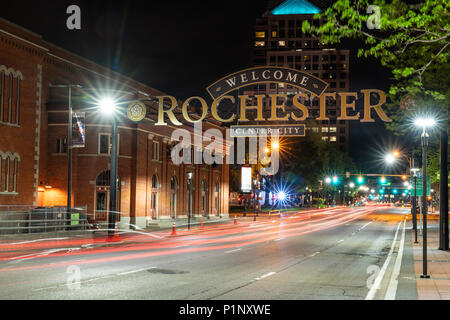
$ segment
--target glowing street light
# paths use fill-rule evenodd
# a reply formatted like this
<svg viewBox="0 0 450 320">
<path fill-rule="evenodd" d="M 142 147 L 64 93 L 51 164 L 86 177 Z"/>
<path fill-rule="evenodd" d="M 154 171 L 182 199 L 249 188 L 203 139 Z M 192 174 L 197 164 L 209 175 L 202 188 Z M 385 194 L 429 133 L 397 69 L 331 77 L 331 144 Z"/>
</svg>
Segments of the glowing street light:
<svg viewBox="0 0 450 320">
<path fill-rule="evenodd" d="M 415 118 L 414 124 L 419 127 L 425 128 L 429 128 L 434 126 L 436 123 L 435 119 L 427 117 L 420 117 L 416 119 Z"/>
<path fill-rule="evenodd" d="M 380 182 L 383 184 L 387 183 L 386 182 L 386 178 L 384 176 L 380 178 Z"/>
<path fill-rule="evenodd" d="M 330 177 L 326 177 L 325 182 L 328 184 L 332 183 L 331 182 L 331 178 Z"/>
<path fill-rule="evenodd" d="M 333 183 L 336 184 L 338 183 L 338 177 L 336 176 L 335 175 L 332 179 Z"/>
<path fill-rule="evenodd" d="M 392 154 L 389 154 L 385 156 L 385 160 L 387 164 L 392 164 L 394 163 L 396 159 Z"/>
<path fill-rule="evenodd" d="M 103 113 L 109 115 L 113 114 L 115 112 L 116 108 L 116 104 L 112 98 L 106 97 L 102 99 L 98 104 L 102 112 Z"/>
<path fill-rule="evenodd" d="M 280 142 L 273 142 L 272 145 L 272 149 L 274 150 L 278 150 L 280 146 L 279 143 Z"/>
<path fill-rule="evenodd" d="M 349 187 L 353 189 L 355 186 L 355 185 L 352 181 L 349 185 Z"/>
</svg>

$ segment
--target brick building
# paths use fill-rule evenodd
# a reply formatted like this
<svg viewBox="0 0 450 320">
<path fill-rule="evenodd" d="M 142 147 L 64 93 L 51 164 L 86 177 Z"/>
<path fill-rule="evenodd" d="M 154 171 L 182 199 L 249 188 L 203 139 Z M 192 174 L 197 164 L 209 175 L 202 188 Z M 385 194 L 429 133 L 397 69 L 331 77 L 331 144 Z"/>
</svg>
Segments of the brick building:
<svg viewBox="0 0 450 320">
<path fill-rule="evenodd" d="M 302 32 L 302 22 L 308 20 L 312 26 L 321 22 L 313 19 L 313 15 L 328 7 L 329 1 L 286 0 L 287 1 L 272 1 L 273 6 L 257 20 L 255 25 L 254 62 L 255 66 L 262 66 L 267 65 L 288 67 L 309 73 L 328 82 L 329 86 L 326 92 L 344 92 L 349 91 L 349 50 L 326 46 L 320 43 L 318 39 Z M 326 117 L 330 120 L 315 121 L 315 125 L 310 126 L 306 129 L 321 133 L 322 139 L 336 145 L 343 151 L 348 151 L 349 135 L 349 122 L 337 119 L 340 106 L 339 95 L 335 99 L 328 96 Z M 261 85 L 245 93 L 250 94 L 261 92 L 268 94 L 282 93 L 289 94 L 299 93 L 298 89 L 282 84 L 271 83 L 266 85 Z M 309 108 L 309 118 L 313 119 L 319 117 L 319 99 L 311 96 L 308 101 L 301 101 Z"/>
<path fill-rule="evenodd" d="M 81 85 L 83 88 L 72 88 L 72 104 L 74 112 L 86 112 L 86 139 L 84 148 L 73 148 L 72 203 L 74 207 L 86 207 L 88 213 L 99 218 L 108 210 L 111 122 L 108 117 L 102 116 L 87 97 L 98 96 L 105 92 L 121 95 L 120 99 L 144 101 L 148 109 L 156 108 L 155 103 L 146 98 L 166 94 L 77 56 L 45 41 L 38 35 L 0 18 L 0 205 L 63 206 L 67 205 L 67 173 L 68 157 L 67 152 L 68 120 L 68 89 L 53 85 Z M 228 184 L 229 174 L 227 165 L 174 165 L 170 158 L 170 150 L 174 143 L 170 138 L 175 126 L 158 127 L 153 124 L 155 112 L 149 112 L 144 122 L 136 123 L 119 118 L 118 131 L 118 174 L 119 180 L 118 207 L 122 215 L 121 221 L 144 227 L 154 220 L 187 216 L 190 202 L 192 215 L 215 216 L 228 215 Z M 215 128 L 224 131 L 218 124 L 208 121 L 202 129 Z M 181 126 L 193 133 L 193 128 L 187 125 Z"/>
</svg>

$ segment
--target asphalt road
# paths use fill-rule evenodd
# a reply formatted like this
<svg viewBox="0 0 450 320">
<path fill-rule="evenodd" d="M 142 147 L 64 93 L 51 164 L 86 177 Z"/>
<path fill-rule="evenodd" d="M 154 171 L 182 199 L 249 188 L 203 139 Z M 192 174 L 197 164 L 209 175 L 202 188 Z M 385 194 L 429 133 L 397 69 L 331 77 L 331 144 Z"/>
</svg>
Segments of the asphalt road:
<svg viewBox="0 0 450 320">
<path fill-rule="evenodd" d="M 0 299 L 203 299 L 235 300 L 272 299 L 417 299 L 410 244 L 410 225 L 404 221 L 409 210 L 374 206 L 359 208 L 338 208 L 292 213 L 280 218 L 261 219 L 255 222 L 250 219 L 239 219 L 238 224 L 231 223 L 187 230 L 178 230 L 174 237 L 169 230 L 150 234 L 122 233 L 116 243 L 106 242 L 102 239 L 83 238 L 61 239 L 28 242 L 0 243 Z"/>
</svg>

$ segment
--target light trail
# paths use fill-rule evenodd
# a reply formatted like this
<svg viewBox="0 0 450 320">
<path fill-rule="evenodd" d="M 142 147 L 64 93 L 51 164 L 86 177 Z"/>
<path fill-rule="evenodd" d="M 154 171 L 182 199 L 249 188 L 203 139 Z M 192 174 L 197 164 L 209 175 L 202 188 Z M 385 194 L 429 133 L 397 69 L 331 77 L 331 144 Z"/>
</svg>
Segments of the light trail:
<svg viewBox="0 0 450 320">
<path fill-rule="evenodd" d="M 272 227 L 265 231 L 253 230 L 248 234 L 231 237 L 215 239 L 207 239 L 203 241 L 193 240 L 184 240 L 184 237 L 179 237 L 163 241 L 154 242 L 145 246 L 141 244 L 140 246 L 130 245 L 126 247 L 114 248 L 104 248 L 82 252 L 79 251 L 70 253 L 62 254 L 58 253 L 44 256 L 39 256 L 39 260 L 61 256 L 68 257 L 78 255 L 85 257 L 93 254 L 122 253 L 125 255 L 110 257 L 98 257 L 77 262 L 77 264 L 89 264 L 102 263 L 125 260 L 138 259 L 166 255 L 208 251 L 226 249 L 234 249 L 246 246 L 283 238 L 293 237 L 334 227 L 356 220 L 373 211 L 373 209 L 363 209 L 352 209 L 334 218 L 327 217 L 311 221 L 298 221 L 303 225 L 291 227 L 293 223 L 287 223 L 287 220 L 280 220 L 277 225 L 270 224 Z M 0 269 L 1 272 L 25 270 L 66 266 L 75 263 L 72 261 L 58 262 L 51 265 L 47 264 L 29 266 L 6 268 Z M 180 244 L 180 240 L 183 240 L 182 246 L 187 248 L 174 248 L 175 244 Z M 236 231 L 242 233 L 242 228 L 236 227 Z M 280 225 L 285 222 L 290 228 Z M 143 252 L 135 252 L 131 253 L 130 251 L 145 251 Z M 163 249 L 159 251 L 153 251 L 156 249 Z M 188 248 L 193 245 L 198 247 Z"/>
</svg>

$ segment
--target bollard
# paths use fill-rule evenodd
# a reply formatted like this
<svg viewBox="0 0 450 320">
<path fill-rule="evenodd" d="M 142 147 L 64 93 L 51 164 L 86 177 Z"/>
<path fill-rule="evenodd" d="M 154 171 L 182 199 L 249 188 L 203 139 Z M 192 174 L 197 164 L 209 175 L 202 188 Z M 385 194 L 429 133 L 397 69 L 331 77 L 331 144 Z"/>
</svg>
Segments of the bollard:
<svg viewBox="0 0 450 320">
<path fill-rule="evenodd" d="M 173 223 L 172 234 L 170 235 L 176 235 L 176 229 L 175 222 Z"/>
<path fill-rule="evenodd" d="M 114 238 L 118 238 L 119 237 L 118 232 L 118 225 L 116 222 L 115 227 L 115 229 Z"/>
<path fill-rule="evenodd" d="M 234 219 L 234 223 L 236 226 L 237 222 L 237 219 L 235 215 Z"/>
</svg>

